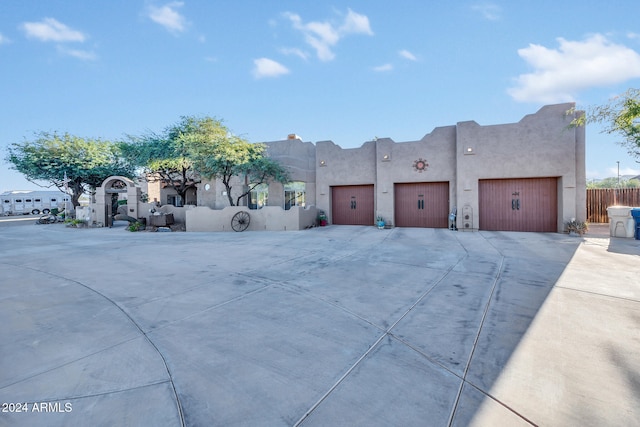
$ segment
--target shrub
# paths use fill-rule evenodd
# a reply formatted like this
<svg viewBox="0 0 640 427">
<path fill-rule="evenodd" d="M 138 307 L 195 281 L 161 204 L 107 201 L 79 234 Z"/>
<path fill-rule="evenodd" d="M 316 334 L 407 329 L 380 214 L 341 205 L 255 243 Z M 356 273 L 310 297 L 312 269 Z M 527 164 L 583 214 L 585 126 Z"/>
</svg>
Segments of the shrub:
<svg viewBox="0 0 640 427">
<path fill-rule="evenodd" d="M 587 222 L 581 221 L 572 220 L 565 223 L 565 230 L 570 233 L 572 232 L 577 234 L 581 236 L 587 232 L 589 230 Z"/>
<path fill-rule="evenodd" d="M 127 228 L 128 231 L 134 232 L 139 231 L 144 229 L 144 227 L 142 223 L 137 221 L 135 222 L 131 222 Z"/>
</svg>

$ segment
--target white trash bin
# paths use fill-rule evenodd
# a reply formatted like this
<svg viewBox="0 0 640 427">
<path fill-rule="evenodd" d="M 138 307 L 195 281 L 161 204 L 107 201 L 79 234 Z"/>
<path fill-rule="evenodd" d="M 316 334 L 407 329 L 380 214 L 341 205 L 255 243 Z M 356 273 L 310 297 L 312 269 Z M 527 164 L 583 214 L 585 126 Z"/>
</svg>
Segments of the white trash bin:
<svg viewBox="0 0 640 427">
<path fill-rule="evenodd" d="M 612 206 L 607 208 L 607 212 L 610 220 L 610 237 L 634 238 L 635 230 L 635 221 L 631 213 L 632 207 L 624 206 Z"/>
</svg>

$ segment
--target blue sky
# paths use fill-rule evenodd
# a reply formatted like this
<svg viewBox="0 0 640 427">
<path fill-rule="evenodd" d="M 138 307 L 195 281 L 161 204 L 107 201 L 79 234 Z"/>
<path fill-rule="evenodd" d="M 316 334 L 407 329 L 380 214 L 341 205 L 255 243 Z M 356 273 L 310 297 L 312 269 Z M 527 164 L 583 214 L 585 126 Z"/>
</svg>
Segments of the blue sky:
<svg viewBox="0 0 640 427">
<path fill-rule="evenodd" d="M 584 1 L 453 1 L 449 2 L 364 0 L 321 2 L 250 0 L 219 2 L 203 0 L 165 1 L 129 0 L 1 0 L 0 5 L 0 151 L 4 160 L 8 144 L 32 138 L 35 131 L 55 131 L 113 140 L 150 131 L 160 131 L 187 115 L 220 117 L 231 130 L 253 142 L 280 140 L 292 132 L 311 142 L 331 140 L 345 148 L 357 147 L 375 137 L 389 137 L 398 142 L 418 140 L 435 128 L 470 120 L 486 125 L 516 122 L 547 104 L 572 101 L 583 107 L 600 104 L 631 87 L 640 87 L 640 3 L 636 0 Z M 615 177 L 619 160 L 621 174 L 640 174 L 640 165 L 615 143 L 617 136 L 601 134 L 598 125 L 587 128 L 587 178 Z M 0 190 L 38 189 L 3 162 L 0 171 Z"/>
</svg>

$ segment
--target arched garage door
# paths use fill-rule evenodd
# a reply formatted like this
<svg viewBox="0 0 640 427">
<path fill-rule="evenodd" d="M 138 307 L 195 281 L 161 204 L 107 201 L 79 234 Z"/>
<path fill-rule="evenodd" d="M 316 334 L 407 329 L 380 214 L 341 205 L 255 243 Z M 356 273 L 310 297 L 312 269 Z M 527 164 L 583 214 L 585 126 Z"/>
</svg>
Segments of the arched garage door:
<svg viewBox="0 0 640 427">
<path fill-rule="evenodd" d="M 557 178 L 527 178 L 523 179 L 495 179 L 479 181 L 479 230 L 507 231 L 557 232 L 557 187 L 558 183 Z"/>
<path fill-rule="evenodd" d="M 394 186 L 394 207 L 395 225 L 399 227 L 448 228 L 449 202 L 449 182 L 430 182 L 428 183 L 396 183 Z"/>
<path fill-rule="evenodd" d="M 354 186 L 331 186 L 332 208 L 332 220 L 333 224 L 349 225 L 374 225 L 374 185 L 356 185 Z"/>
</svg>

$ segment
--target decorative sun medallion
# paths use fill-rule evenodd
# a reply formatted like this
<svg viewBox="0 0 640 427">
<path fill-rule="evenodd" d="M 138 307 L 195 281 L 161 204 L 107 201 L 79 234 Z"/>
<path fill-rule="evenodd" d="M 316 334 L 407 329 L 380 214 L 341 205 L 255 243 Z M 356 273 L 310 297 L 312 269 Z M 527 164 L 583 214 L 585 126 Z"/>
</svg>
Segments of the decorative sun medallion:
<svg viewBox="0 0 640 427">
<path fill-rule="evenodd" d="M 421 173 L 426 170 L 429 166 L 429 165 L 425 159 L 419 158 L 420 159 L 414 161 L 413 166 L 414 170 L 420 173 Z"/>
</svg>

